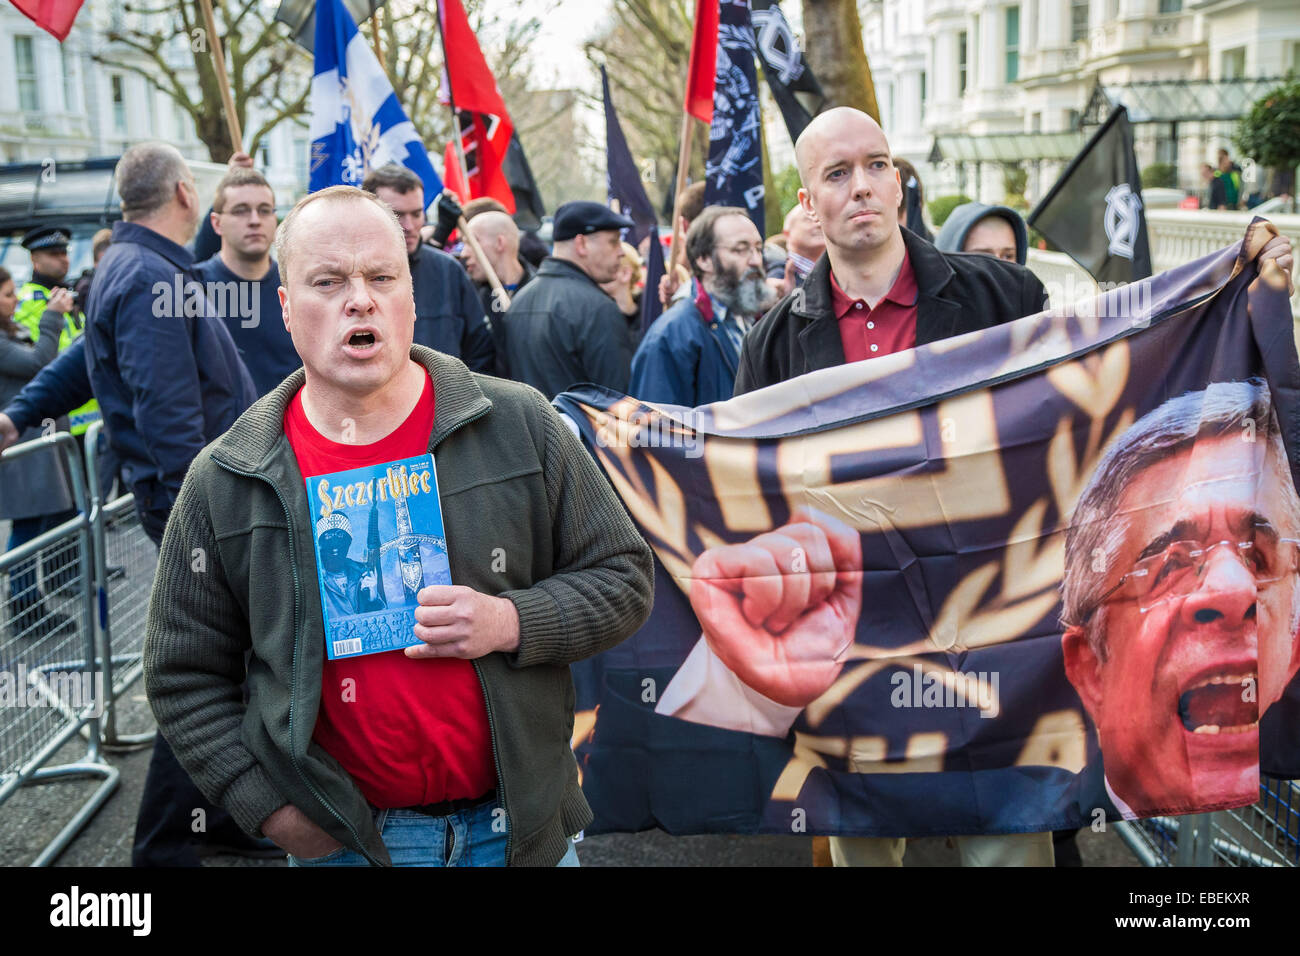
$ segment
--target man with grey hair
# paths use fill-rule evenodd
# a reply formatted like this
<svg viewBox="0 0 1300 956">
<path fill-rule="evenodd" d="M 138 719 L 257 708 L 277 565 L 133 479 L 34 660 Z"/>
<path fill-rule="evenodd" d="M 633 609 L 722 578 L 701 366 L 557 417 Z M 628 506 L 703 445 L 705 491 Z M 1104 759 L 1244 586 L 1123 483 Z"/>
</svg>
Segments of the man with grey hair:
<svg viewBox="0 0 1300 956">
<path fill-rule="evenodd" d="M 527 386 L 471 372 L 461 360 L 413 342 L 415 309 L 405 240 L 391 209 L 372 194 L 340 185 L 307 196 L 285 217 L 277 236 L 283 318 L 304 366 L 258 402 L 194 461 L 167 529 L 151 602 L 144 659 L 145 683 L 159 727 L 203 791 L 226 808 L 247 832 L 264 834 L 289 852 L 291 865 L 577 865 L 572 838 L 591 821 L 570 747 L 574 695 L 568 664 L 610 647 L 639 628 L 651 609 L 652 554 L 593 461 L 542 395 Z M 310 506 L 305 487 L 319 476 L 425 455 L 435 456 L 452 584 L 419 588 L 406 634 L 421 643 L 396 651 L 326 660 L 325 616 L 311 540 L 325 515 Z M 209 556 L 205 574 L 191 567 L 196 548 Z M 238 691 L 246 672 L 248 703 Z"/>
<path fill-rule="evenodd" d="M 732 398 L 744 334 L 775 299 L 765 280 L 762 259 L 763 239 L 743 208 L 710 205 L 692 223 L 685 240 L 687 260 L 695 279 L 695 295 L 677 301 L 649 327 L 632 360 L 629 393 L 640 400 L 692 407 Z"/>
<path fill-rule="evenodd" d="M 87 306 L 86 362 L 91 388 L 101 408 L 111 446 L 145 532 L 157 545 L 189 465 L 203 447 L 223 433 L 256 398 L 255 388 L 225 324 L 214 316 L 197 283 L 193 257 L 184 247 L 194 236 L 203 207 L 193 176 L 177 149 L 166 144 L 148 141 L 126 150 L 114 171 L 124 220 L 114 224 L 111 243 L 100 264 Z M 206 842 L 217 840 L 239 846 L 247 843 L 227 815 L 201 798 L 160 735 L 156 741 L 137 821 L 133 866 L 199 866 L 199 860 L 191 844 L 194 809 L 204 809 Z"/>
<path fill-rule="evenodd" d="M 1083 820 L 1100 807 L 1128 818 L 1200 808 L 1241 806 L 1258 797 L 1259 719 L 1281 697 L 1300 665 L 1300 578 L 1297 574 L 1300 503 L 1265 385 L 1253 381 L 1217 383 L 1167 401 L 1128 429 L 1106 452 L 1081 495 L 1066 534 L 1062 643 L 1066 673 L 1096 728 L 1100 756 L 1082 775 L 1077 799 Z"/>
</svg>

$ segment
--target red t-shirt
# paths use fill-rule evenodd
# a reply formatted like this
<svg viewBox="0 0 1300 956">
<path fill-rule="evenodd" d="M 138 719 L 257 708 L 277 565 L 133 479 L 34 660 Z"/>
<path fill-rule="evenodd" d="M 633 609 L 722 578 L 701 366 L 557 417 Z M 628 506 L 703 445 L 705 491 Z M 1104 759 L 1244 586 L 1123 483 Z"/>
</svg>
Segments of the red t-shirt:
<svg viewBox="0 0 1300 956">
<path fill-rule="evenodd" d="M 478 677 L 470 661 L 458 659 L 411 660 L 398 650 L 324 662 L 320 710 L 312 738 L 347 770 L 371 804 L 385 809 L 480 797 L 495 788 L 496 778 L 486 706 Z M 424 391 L 410 415 L 393 433 L 370 445 L 346 445 L 327 439 L 311 425 L 302 407 L 301 390 L 292 400 L 285 414 L 285 432 L 305 478 L 426 454 L 434 417 L 435 399 L 431 379 L 426 379 Z"/>
<path fill-rule="evenodd" d="M 889 292 L 871 309 L 864 300 L 850 298 L 839 286 L 832 271 L 830 277 L 832 307 L 838 323 L 846 361 L 850 363 L 914 348 L 916 343 L 917 283 L 906 251 L 899 273 Z"/>
</svg>

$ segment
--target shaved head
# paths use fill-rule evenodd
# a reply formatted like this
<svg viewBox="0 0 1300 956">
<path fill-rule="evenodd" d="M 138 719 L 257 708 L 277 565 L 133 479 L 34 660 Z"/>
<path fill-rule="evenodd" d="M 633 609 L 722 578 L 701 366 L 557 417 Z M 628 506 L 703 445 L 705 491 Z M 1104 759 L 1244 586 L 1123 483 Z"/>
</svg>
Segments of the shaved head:
<svg viewBox="0 0 1300 956">
<path fill-rule="evenodd" d="M 479 244 L 493 269 L 504 282 L 514 282 L 519 272 L 518 255 L 521 232 L 509 214 L 495 209 L 488 209 L 477 214 L 467 222 L 467 229 Z M 487 284 L 489 280 L 477 257 L 467 242 L 461 253 L 461 261 L 472 280 L 477 283 Z"/>
<path fill-rule="evenodd" d="M 902 202 L 902 189 L 886 136 L 880 125 L 863 111 L 841 106 L 817 115 L 796 141 L 796 158 L 802 186 L 798 196 L 804 212 L 820 227 L 834 265 L 836 259 L 845 256 L 874 258 L 878 254 L 901 261 L 902 250 L 897 211 Z"/>
<path fill-rule="evenodd" d="M 825 158 L 826 151 L 852 132 L 863 132 L 878 138 L 886 156 L 891 155 L 884 131 L 874 119 L 863 111 L 849 107 L 835 107 L 814 117 L 795 142 L 796 165 L 803 185 L 807 187 L 809 171 Z"/>
<path fill-rule="evenodd" d="M 485 244 L 494 241 L 499 237 L 503 237 L 516 254 L 518 249 L 520 230 L 508 213 L 492 210 L 488 210 L 477 215 L 468 223 L 468 227 L 481 244 Z"/>
</svg>

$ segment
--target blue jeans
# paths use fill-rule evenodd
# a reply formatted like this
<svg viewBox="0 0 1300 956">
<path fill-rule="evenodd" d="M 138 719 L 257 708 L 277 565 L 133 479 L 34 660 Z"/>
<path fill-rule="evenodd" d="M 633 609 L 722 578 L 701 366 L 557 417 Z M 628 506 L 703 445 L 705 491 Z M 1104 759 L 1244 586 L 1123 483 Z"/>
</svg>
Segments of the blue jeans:
<svg viewBox="0 0 1300 956">
<path fill-rule="evenodd" d="M 376 825 L 396 867 L 481 867 L 504 866 L 507 838 L 504 813 L 496 801 L 440 817 L 432 817 L 409 809 L 374 810 Z M 287 865 L 302 867 L 327 866 L 368 866 L 366 858 L 346 846 L 323 857 L 303 859 L 289 855 Z M 579 866 L 579 861 L 571 842 L 568 850 L 557 866 Z"/>
</svg>

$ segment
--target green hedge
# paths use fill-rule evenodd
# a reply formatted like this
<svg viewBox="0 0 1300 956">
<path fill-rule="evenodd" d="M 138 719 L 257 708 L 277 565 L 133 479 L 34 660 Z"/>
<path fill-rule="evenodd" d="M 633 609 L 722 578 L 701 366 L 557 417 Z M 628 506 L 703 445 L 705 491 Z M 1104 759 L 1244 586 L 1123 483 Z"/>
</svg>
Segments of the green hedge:
<svg viewBox="0 0 1300 956">
<path fill-rule="evenodd" d="M 1177 188 L 1177 168 L 1171 163 L 1154 163 L 1141 170 L 1141 184 L 1143 188 Z"/>
<path fill-rule="evenodd" d="M 927 206 L 932 223 L 936 229 L 941 228 L 955 207 L 974 201 L 970 197 L 961 194 L 938 197 L 928 202 Z"/>
</svg>

